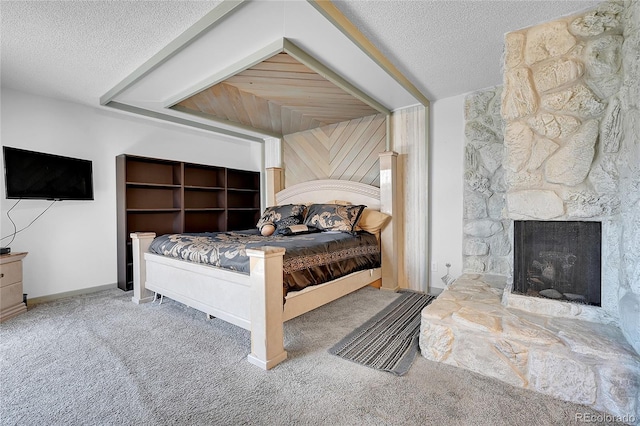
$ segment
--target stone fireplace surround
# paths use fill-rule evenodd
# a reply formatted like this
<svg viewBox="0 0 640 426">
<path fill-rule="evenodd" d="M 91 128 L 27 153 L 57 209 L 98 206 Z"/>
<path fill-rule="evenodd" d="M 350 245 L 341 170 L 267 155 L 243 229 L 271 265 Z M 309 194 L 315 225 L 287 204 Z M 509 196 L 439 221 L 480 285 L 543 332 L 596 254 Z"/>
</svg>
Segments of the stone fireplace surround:
<svg viewBox="0 0 640 426">
<path fill-rule="evenodd" d="M 505 35 L 504 86 L 473 93 L 466 98 L 463 275 L 423 311 L 420 347 L 425 358 L 460 366 L 510 383 L 614 414 L 630 424 L 640 420 L 640 213 L 640 1 L 608 1 L 587 12 Z M 513 294 L 513 220 L 585 220 L 602 222 L 602 308 Z"/>
</svg>

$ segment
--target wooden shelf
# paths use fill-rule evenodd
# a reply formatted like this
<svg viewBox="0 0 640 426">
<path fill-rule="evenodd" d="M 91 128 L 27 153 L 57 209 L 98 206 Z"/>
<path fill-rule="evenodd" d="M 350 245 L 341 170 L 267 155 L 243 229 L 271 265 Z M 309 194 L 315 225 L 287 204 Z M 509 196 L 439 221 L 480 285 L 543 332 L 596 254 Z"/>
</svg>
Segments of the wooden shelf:
<svg viewBox="0 0 640 426">
<path fill-rule="evenodd" d="M 179 212 L 183 209 L 175 208 L 148 208 L 144 209 L 129 209 L 125 210 L 128 212 L 135 213 L 153 213 L 172 212 Z"/>
<path fill-rule="evenodd" d="M 174 189 L 179 189 L 182 187 L 181 185 L 169 184 L 144 183 L 142 182 L 126 182 L 126 185 L 130 187 L 151 188 L 157 188 L 161 189 L 165 188 Z"/>
<path fill-rule="evenodd" d="M 185 184 L 184 189 L 187 190 L 206 191 L 223 191 L 226 189 L 223 187 L 219 187 L 199 186 L 186 186 Z"/>
<path fill-rule="evenodd" d="M 159 235 L 169 233 L 192 232 L 213 232 L 254 228 L 260 216 L 260 173 L 214 166 L 126 155 L 116 157 L 118 229 L 118 286 L 124 290 L 132 290 L 132 265 L 130 233 L 139 231 L 154 232 Z"/>
<path fill-rule="evenodd" d="M 143 183 L 149 185 L 182 185 L 182 167 L 181 163 L 171 161 L 151 159 L 140 157 L 135 157 L 129 156 L 125 164 L 126 170 L 126 181 L 134 183 Z"/>
</svg>

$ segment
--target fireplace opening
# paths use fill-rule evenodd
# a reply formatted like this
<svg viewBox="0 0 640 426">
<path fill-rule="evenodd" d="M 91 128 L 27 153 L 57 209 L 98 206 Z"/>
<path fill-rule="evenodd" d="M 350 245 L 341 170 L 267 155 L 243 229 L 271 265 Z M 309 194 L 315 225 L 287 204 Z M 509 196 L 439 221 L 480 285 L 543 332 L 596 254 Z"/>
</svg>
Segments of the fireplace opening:
<svg viewBox="0 0 640 426">
<path fill-rule="evenodd" d="M 514 278 L 513 293 L 597 306 L 601 306 L 601 222 L 569 221 L 514 221 Z"/>
</svg>

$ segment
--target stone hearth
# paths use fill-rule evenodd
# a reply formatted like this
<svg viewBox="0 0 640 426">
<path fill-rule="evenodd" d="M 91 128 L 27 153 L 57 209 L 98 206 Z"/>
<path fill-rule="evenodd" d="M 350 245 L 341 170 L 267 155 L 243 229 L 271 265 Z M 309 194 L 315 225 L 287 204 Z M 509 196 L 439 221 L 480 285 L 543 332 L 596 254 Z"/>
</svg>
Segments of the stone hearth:
<svg viewBox="0 0 640 426">
<path fill-rule="evenodd" d="M 590 406 L 618 417 L 621 421 L 634 424 L 640 417 L 640 359 L 611 318 L 605 317 L 599 318 L 610 323 L 600 323 L 573 318 L 570 313 L 583 308 L 587 310 L 594 307 L 567 302 L 553 301 L 554 305 L 566 311 L 567 315 L 547 315 L 524 311 L 503 305 L 502 301 L 508 278 L 496 275 L 464 274 L 438 296 L 422 313 L 420 340 L 421 353 L 425 358 L 463 368 L 501 380 L 512 385 L 537 391 L 564 400 Z"/>
</svg>

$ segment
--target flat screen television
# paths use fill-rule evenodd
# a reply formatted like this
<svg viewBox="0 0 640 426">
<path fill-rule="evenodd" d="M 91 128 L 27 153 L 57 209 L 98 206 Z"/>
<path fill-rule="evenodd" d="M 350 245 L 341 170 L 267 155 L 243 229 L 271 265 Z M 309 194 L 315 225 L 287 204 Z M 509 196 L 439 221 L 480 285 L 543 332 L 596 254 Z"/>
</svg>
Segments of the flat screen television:
<svg viewBox="0 0 640 426">
<path fill-rule="evenodd" d="M 31 151 L 4 146 L 3 148 L 5 175 L 6 199 L 37 199 L 60 200 L 93 200 L 92 161 Z"/>
</svg>

